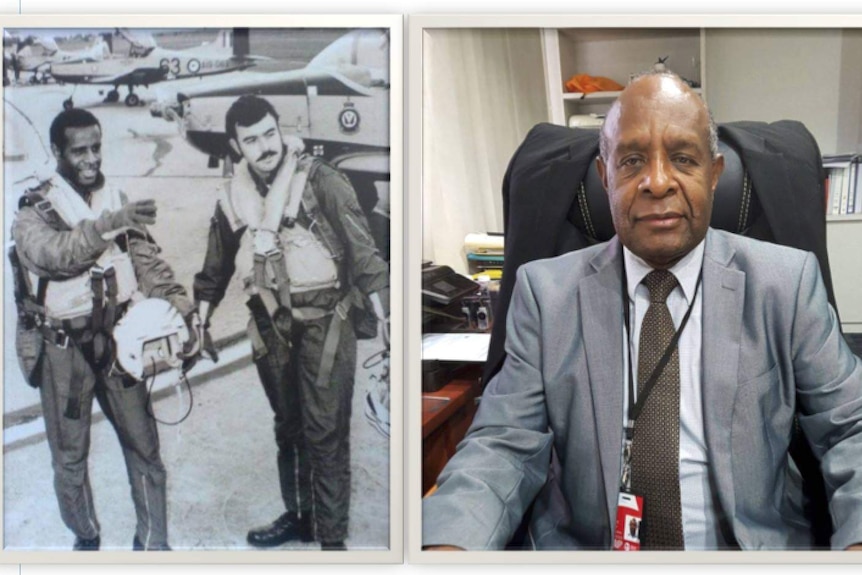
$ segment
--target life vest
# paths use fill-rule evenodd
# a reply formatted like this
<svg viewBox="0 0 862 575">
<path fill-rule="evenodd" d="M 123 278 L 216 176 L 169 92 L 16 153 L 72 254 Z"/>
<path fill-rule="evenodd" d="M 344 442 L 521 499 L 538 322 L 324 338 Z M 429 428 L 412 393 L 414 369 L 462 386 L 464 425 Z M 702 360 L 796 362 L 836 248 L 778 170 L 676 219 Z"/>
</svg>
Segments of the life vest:
<svg viewBox="0 0 862 575">
<path fill-rule="evenodd" d="M 45 290 L 43 303 L 45 316 L 51 319 L 60 320 L 92 315 L 94 292 L 96 288 L 106 291 L 116 289 L 116 300 L 118 304 L 126 303 L 139 288 L 130 257 L 112 240 L 107 249 L 103 252 L 90 270 L 70 279 L 48 281 Z M 53 209 L 65 225 L 72 228 L 81 221 L 87 219 L 95 220 L 104 210 L 115 211 L 122 207 L 123 203 L 120 191 L 106 184 L 91 194 L 90 205 L 58 174 L 41 184 L 37 193 L 48 205 L 47 210 Z M 117 285 L 94 286 L 92 282 L 101 280 L 112 269 Z M 125 230 L 116 230 L 102 236 L 108 242 L 121 234 Z M 40 285 L 39 277 L 28 270 L 31 286 Z"/>
<path fill-rule="evenodd" d="M 307 227 L 297 221 L 297 215 L 301 204 L 307 214 L 318 212 L 314 189 L 308 181 L 316 168 L 316 162 L 310 156 L 304 156 L 299 159 L 297 167 L 289 186 L 288 198 L 283 213 L 282 222 L 287 221 L 293 225 L 279 225 L 278 233 L 290 294 L 330 288 L 339 288 L 338 261 L 340 254 L 315 226 L 315 221 Z M 254 237 L 264 217 L 265 199 L 259 192 L 244 159 L 238 166 L 234 178 L 223 185 L 218 202 L 233 231 L 246 228 L 240 240 L 240 245 L 235 261 L 248 295 L 255 295 L 264 286 L 278 291 L 285 278 L 279 277 L 278 266 L 266 266 L 262 278 L 260 265 L 262 254 L 255 254 Z M 323 227 L 325 222 L 317 222 L 318 227 Z M 327 221 L 324 226 L 329 229 Z"/>
</svg>

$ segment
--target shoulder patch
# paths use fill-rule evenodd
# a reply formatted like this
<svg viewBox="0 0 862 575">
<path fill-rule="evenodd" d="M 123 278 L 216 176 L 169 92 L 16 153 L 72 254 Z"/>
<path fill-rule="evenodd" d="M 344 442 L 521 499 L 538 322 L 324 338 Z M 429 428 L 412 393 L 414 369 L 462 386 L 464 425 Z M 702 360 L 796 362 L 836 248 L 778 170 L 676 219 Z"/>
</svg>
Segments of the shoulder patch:
<svg viewBox="0 0 862 575">
<path fill-rule="evenodd" d="M 20 191 L 20 195 L 18 203 L 19 209 L 23 207 L 33 207 L 44 200 L 46 195 L 51 188 L 51 184 L 50 180 L 45 180 L 41 181 L 32 176 L 16 186 Z"/>
</svg>

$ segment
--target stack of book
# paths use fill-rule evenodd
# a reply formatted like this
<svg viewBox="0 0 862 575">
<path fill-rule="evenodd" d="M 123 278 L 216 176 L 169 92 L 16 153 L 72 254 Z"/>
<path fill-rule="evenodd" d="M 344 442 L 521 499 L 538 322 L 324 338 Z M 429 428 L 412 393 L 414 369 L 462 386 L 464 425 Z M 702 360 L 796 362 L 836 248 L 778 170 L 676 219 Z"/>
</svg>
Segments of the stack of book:
<svg viewBox="0 0 862 575">
<path fill-rule="evenodd" d="M 850 154 L 823 155 L 823 165 L 826 171 L 825 189 L 826 193 L 826 215 L 837 215 L 858 214 L 862 213 L 862 164 L 862 154 Z"/>
<path fill-rule="evenodd" d="M 470 233 L 465 236 L 464 246 L 469 270 L 474 279 L 480 275 L 487 275 L 492 279 L 501 279 L 504 260 L 504 238 L 502 233 Z"/>
</svg>

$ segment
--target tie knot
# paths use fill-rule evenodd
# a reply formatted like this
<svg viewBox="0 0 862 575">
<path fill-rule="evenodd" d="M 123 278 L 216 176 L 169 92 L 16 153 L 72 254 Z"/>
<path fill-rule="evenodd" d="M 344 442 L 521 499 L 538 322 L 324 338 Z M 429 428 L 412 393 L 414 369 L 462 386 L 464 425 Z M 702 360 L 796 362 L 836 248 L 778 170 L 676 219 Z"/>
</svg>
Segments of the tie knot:
<svg viewBox="0 0 862 575">
<path fill-rule="evenodd" d="M 648 289 L 650 293 L 650 301 L 654 303 L 664 303 L 669 295 L 678 284 L 676 277 L 670 272 L 666 270 L 654 270 L 644 278 L 643 283 Z"/>
</svg>

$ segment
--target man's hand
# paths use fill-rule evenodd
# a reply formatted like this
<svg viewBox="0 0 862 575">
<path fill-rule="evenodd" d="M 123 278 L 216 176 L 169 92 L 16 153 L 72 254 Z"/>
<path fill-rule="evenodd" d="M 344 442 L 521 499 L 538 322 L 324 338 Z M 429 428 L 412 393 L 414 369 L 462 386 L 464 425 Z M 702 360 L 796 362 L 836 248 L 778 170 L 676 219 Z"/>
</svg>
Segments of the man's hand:
<svg viewBox="0 0 862 575">
<path fill-rule="evenodd" d="M 128 203 L 119 210 L 113 213 L 112 219 L 113 229 L 119 229 L 125 227 L 138 227 L 155 224 L 157 211 L 155 200 L 149 199 Z"/>
<path fill-rule="evenodd" d="M 96 223 L 97 230 L 102 234 L 126 228 L 134 228 L 143 229 L 144 226 L 154 224 L 156 220 L 157 211 L 156 207 L 155 200 L 149 199 L 135 202 L 129 202 L 117 211 L 105 211 L 99 218 Z"/>
<path fill-rule="evenodd" d="M 211 336 L 208 330 L 209 324 L 207 323 L 201 326 L 200 336 L 201 346 L 201 356 L 215 363 L 217 363 L 219 359 L 217 348 L 215 346 Z"/>
<path fill-rule="evenodd" d="M 201 339 L 199 335 L 201 327 L 201 322 L 197 312 L 193 312 L 184 318 L 189 332 L 189 338 L 185 343 L 182 350 L 178 355 L 183 361 L 183 371 L 188 372 L 196 363 L 201 351 Z"/>
<path fill-rule="evenodd" d="M 205 358 L 217 363 L 219 358 L 218 353 L 211 336 L 208 331 L 210 324 L 210 318 L 212 309 L 209 301 L 200 301 L 195 304 L 197 305 L 199 316 L 205 318 L 198 331 L 198 337 L 201 347 L 201 357 Z"/>
</svg>

